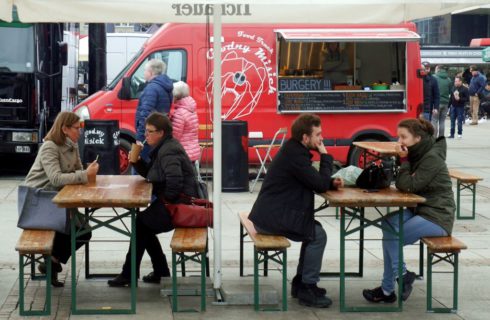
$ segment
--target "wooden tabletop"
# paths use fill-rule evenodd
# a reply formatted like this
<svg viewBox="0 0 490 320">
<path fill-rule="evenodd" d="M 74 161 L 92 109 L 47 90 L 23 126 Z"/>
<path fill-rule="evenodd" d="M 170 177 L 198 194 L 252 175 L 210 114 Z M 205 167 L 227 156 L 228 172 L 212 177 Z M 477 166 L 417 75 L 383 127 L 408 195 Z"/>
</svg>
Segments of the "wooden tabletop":
<svg viewBox="0 0 490 320">
<path fill-rule="evenodd" d="M 147 207 L 151 201 L 152 185 L 140 176 L 112 175 L 98 175 L 96 178 L 96 183 L 81 185 L 67 185 L 53 198 L 53 202 L 60 207 L 65 208 L 88 207 L 92 208 L 111 207 L 121 207 L 128 208 Z"/>
<path fill-rule="evenodd" d="M 374 151 L 384 155 L 396 155 L 395 147 L 397 143 L 398 142 L 391 141 L 387 142 L 373 141 L 357 141 L 352 144 L 362 149 Z"/>
<path fill-rule="evenodd" d="M 415 207 L 417 204 L 425 202 L 425 198 L 414 194 L 402 192 L 393 187 L 381 189 L 376 192 L 366 192 L 365 189 L 355 188 L 342 188 L 338 190 L 327 191 L 327 192 L 320 195 L 329 201 L 330 206 L 337 207 L 387 207 L 392 206 Z"/>
</svg>

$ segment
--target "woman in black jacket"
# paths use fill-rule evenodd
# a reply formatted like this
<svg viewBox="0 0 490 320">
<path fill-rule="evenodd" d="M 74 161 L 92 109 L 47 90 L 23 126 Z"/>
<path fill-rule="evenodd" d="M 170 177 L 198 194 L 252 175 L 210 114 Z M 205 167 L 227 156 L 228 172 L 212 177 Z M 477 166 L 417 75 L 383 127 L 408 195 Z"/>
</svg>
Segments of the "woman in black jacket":
<svg viewBox="0 0 490 320">
<path fill-rule="evenodd" d="M 169 277 L 170 273 L 166 259 L 156 234 L 174 230 L 169 213 L 165 207 L 164 202 L 178 203 L 183 202 L 182 195 L 197 197 L 197 183 L 193 166 L 181 144 L 172 137 L 172 128 L 170 120 L 163 114 L 154 112 L 147 119 L 145 132 L 146 142 L 152 149 L 150 153 L 150 164 L 140 159 L 133 166 L 137 172 L 153 184 L 153 200 L 149 207 L 138 215 L 136 219 L 136 273 L 138 278 L 141 261 L 145 250 L 150 256 L 153 268 L 153 272 L 143 277 L 143 282 L 160 283 L 161 277 Z M 131 264 L 131 246 L 127 253 L 125 262 L 122 269 L 122 273 L 115 278 L 108 281 L 109 286 L 125 286 L 130 284 Z"/>
</svg>

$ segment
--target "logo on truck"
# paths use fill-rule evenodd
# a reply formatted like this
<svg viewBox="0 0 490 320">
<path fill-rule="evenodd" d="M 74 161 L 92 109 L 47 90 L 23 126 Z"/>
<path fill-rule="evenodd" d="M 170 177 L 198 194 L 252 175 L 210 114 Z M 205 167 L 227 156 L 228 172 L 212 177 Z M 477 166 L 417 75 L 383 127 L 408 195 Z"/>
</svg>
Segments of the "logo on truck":
<svg viewBox="0 0 490 320">
<path fill-rule="evenodd" d="M 272 62 L 273 52 L 273 48 L 266 43 L 263 38 L 254 34 L 247 34 L 243 31 L 238 31 L 236 36 L 254 41 L 258 46 L 253 46 L 237 43 L 233 41 L 222 46 L 222 55 L 221 64 L 222 72 L 221 81 L 222 93 L 223 119 L 234 120 L 250 115 L 257 106 L 264 93 L 271 95 L 277 92 L 275 67 Z M 211 73 L 206 86 L 206 92 L 209 106 L 212 112 L 213 104 L 213 95 L 214 73 Z M 210 49 L 207 54 L 207 59 L 212 60 L 214 56 L 213 49 Z"/>
</svg>

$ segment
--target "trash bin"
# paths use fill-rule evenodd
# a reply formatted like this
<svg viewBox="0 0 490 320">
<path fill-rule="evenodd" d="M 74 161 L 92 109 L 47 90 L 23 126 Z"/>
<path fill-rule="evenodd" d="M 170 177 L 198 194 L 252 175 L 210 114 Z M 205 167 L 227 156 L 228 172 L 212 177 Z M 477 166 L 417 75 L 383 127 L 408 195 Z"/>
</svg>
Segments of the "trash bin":
<svg viewBox="0 0 490 320">
<path fill-rule="evenodd" d="M 240 192 L 249 190 L 248 157 L 248 124 L 244 121 L 222 121 L 222 192 Z"/>
<path fill-rule="evenodd" d="M 107 175 L 117 175 L 120 173 L 119 162 L 119 136 L 120 132 L 119 127 L 119 122 L 116 120 L 85 120 L 84 129 L 82 136 L 82 158 L 83 166 L 85 167 L 87 163 L 94 161 L 98 157 L 99 169 L 98 174 Z"/>
</svg>

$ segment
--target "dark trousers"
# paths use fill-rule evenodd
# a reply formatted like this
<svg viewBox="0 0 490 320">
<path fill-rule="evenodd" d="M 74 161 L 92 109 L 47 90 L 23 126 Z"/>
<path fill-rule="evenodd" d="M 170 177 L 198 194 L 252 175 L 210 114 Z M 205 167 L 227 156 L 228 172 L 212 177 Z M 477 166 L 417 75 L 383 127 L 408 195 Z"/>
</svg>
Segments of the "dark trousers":
<svg viewBox="0 0 490 320">
<path fill-rule="evenodd" d="M 315 284 L 319 282 L 323 256 L 327 241 L 327 235 L 320 223 L 316 221 L 315 224 L 315 238 L 311 241 L 305 241 L 302 243 L 299 260 L 297 268 L 297 274 L 301 275 L 303 284 Z"/>
<path fill-rule="evenodd" d="M 54 241 L 53 245 L 52 256 L 58 259 L 60 263 L 66 264 L 68 260 L 71 256 L 71 235 L 61 234 L 63 233 L 56 232 Z M 92 233 L 90 232 L 77 237 L 76 245 L 76 250 L 77 250 L 92 238 Z"/>
<path fill-rule="evenodd" d="M 154 274 L 162 276 L 161 275 L 169 270 L 167 260 L 156 234 L 173 230 L 173 227 L 170 216 L 163 205 L 155 201 L 152 205 L 144 211 L 138 214 L 136 220 L 136 272 L 137 278 L 139 278 L 141 261 L 145 251 L 146 250 L 151 259 Z M 123 277 L 129 279 L 131 274 L 131 245 L 128 250 L 122 270 Z"/>
<path fill-rule="evenodd" d="M 455 130 L 455 122 L 457 118 L 458 131 L 458 135 L 462 135 L 462 130 L 464 118 L 464 106 L 458 107 L 451 106 L 450 115 L 450 136 L 454 138 Z"/>
</svg>

